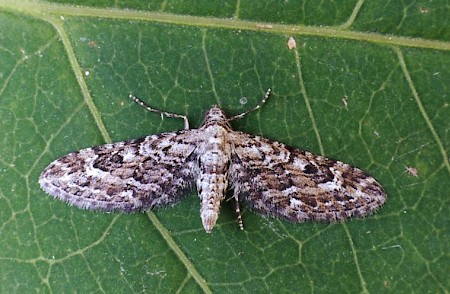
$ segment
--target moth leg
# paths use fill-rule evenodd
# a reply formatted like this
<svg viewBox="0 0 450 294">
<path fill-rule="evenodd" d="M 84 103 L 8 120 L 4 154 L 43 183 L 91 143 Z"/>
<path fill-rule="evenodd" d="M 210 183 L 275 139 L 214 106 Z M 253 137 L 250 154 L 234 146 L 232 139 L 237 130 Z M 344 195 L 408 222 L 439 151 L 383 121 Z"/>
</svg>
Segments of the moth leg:
<svg viewBox="0 0 450 294">
<path fill-rule="evenodd" d="M 236 193 L 234 193 L 233 197 L 235 201 L 235 209 L 238 221 L 239 227 L 242 230 L 244 230 L 243 222 L 240 208 L 239 203 L 238 194 Z"/>
<path fill-rule="evenodd" d="M 145 103 L 144 101 L 137 97 L 131 94 L 128 97 L 146 109 L 151 112 L 159 113 L 162 116 L 164 116 L 172 118 L 180 118 L 184 120 L 184 129 L 189 129 L 189 122 L 186 116 L 178 114 L 166 112 L 158 109 L 153 108 Z"/>
<path fill-rule="evenodd" d="M 227 119 L 227 121 L 230 121 L 240 119 L 244 117 L 246 115 L 260 108 L 267 100 L 270 96 L 271 91 L 270 87 L 266 92 L 262 100 L 254 107 L 240 114 L 239 114 Z"/>
</svg>

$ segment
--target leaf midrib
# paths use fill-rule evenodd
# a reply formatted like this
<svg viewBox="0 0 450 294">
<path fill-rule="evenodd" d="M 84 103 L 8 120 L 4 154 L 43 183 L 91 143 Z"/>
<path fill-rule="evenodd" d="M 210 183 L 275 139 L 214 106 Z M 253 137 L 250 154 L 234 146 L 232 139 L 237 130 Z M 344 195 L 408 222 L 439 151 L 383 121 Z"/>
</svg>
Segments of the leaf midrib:
<svg viewBox="0 0 450 294">
<path fill-rule="evenodd" d="M 39 18 L 47 14 L 54 15 L 59 17 L 62 15 L 67 16 L 88 17 L 131 20 L 165 23 L 209 28 L 220 28 L 244 30 L 261 31 L 286 35 L 308 35 L 343 39 L 356 40 L 380 44 L 420 48 L 426 48 L 439 50 L 450 51 L 450 43 L 441 41 L 379 34 L 347 30 L 347 21 L 344 25 L 334 26 L 318 26 L 286 25 L 245 20 L 170 14 L 171 13 L 152 12 L 133 10 L 123 10 L 115 8 L 102 8 L 80 7 L 41 2 L 6 0 L 0 0 L 0 7 L 33 15 Z"/>
</svg>

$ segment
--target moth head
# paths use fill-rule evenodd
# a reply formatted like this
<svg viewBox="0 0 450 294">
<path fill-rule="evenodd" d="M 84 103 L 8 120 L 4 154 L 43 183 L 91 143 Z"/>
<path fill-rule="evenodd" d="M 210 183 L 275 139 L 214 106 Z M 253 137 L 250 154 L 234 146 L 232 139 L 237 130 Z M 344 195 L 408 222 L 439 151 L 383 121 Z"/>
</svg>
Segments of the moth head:
<svg viewBox="0 0 450 294">
<path fill-rule="evenodd" d="M 205 116 L 204 120 L 203 125 L 210 125 L 214 124 L 227 125 L 228 127 L 228 120 L 225 113 L 224 112 L 221 108 L 215 105 L 210 109 L 209 109 Z"/>
</svg>

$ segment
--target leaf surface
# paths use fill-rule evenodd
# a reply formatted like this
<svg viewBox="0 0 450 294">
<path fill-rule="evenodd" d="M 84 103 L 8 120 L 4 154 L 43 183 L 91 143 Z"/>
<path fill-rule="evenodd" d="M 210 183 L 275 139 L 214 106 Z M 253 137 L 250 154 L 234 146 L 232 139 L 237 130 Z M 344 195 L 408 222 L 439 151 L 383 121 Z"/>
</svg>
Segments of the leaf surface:
<svg viewBox="0 0 450 294">
<path fill-rule="evenodd" d="M 180 292 L 234 292 L 397 293 L 406 292 L 437 293 L 449 291 L 450 247 L 449 159 L 450 145 L 450 71 L 448 17 L 449 9 L 443 1 L 403 4 L 385 1 L 348 1 L 344 3 L 328 1 L 224 1 L 219 5 L 209 1 L 96 1 L 20 2 L 0 0 L 0 173 L 0 292 Z M 140 214 L 109 214 L 80 210 L 48 197 L 39 187 L 37 180 L 40 173 L 52 160 L 77 149 L 183 128 L 183 122 L 147 112 L 127 98 L 131 92 L 156 108 L 187 115 L 192 127 L 197 127 L 212 104 L 218 104 L 230 115 L 241 113 L 259 102 L 268 87 L 273 89 L 273 96 L 261 109 L 232 124 L 234 129 L 262 136 L 346 162 L 364 169 L 382 183 L 388 194 L 388 201 L 375 216 L 334 224 L 295 224 L 263 217 L 244 208 L 245 231 L 239 231 L 232 201 L 223 203 L 220 218 L 212 234 L 205 234 L 201 224 L 198 198 L 194 190 L 181 202 L 173 207 Z M 290 51 L 286 42 L 292 35 L 298 47 Z M 407 172 L 407 168 L 417 169 L 417 177 Z"/>
</svg>

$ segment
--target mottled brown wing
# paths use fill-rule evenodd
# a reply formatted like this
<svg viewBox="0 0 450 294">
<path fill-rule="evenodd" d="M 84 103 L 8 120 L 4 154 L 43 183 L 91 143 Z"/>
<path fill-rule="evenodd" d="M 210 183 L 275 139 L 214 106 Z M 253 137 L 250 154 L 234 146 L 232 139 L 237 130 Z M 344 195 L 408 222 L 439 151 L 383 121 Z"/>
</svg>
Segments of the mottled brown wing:
<svg viewBox="0 0 450 294">
<path fill-rule="evenodd" d="M 182 130 L 182 131 L 149 136 L 144 138 L 104 145 L 85 149 L 69 154 L 51 163 L 42 173 L 39 180 L 40 185 L 47 193 L 56 198 L 81 208 L 94 210 L 131 212 L 144 210 L 157 206 L 170 204 L 182 198 L 184 190 L 190 189 L 193 185 L 196 171 L 194 163 L 196 146 L 192 139 L 196 138 L 195 130 Z"/>
<path fill-rule="evenodd" d="M 327 221 L 335 221 L 345 219 L 352 216 L 365 216 L 373 212 L 385 202 L 386 195 L 381 186 L 377 181 L 360 170 L 342 162 L 332 160 L 304 151 L 290 148 L 281 143 L 240 132 L 234 132 L 230 137 L 230 142 L 233 146 L 229 175 L 230 182 L 235 194 L 249 207 L 263 214 L 283 218 L 295 222 L 300 222 L 308 220 Z"/>
</svg>

